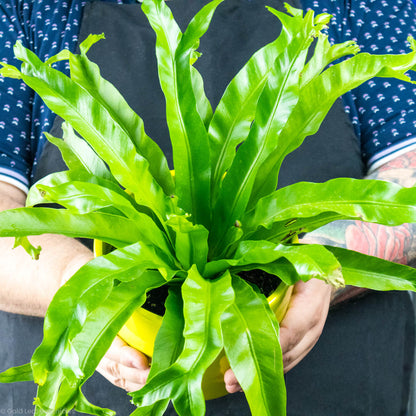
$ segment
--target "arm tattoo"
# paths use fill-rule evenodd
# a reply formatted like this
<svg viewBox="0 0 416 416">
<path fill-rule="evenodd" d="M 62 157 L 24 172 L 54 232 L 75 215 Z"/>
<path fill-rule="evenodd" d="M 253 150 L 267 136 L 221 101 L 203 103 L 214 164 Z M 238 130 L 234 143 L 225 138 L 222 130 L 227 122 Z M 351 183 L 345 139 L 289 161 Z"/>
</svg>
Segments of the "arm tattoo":
<svg viewBox="0 0 416 416">
<path fill-rule="evenodd" d="M 305 237 L 305 242 L 312 242 L 346 248 L 377 257 L 403 264 L 416 265 L 416 224 L 403 224 L 399 226 L 392 227 L 357 221 L 336 221 L 310 233 Z M 367 179 L 379 179 L 397 183 L 403 186 L 410 187 L 416 184 L 416 151 L 410 151 L 383 165 L 367 177 Z M 336 303 L 355 296 L 363 291 L 356 288 L 346 287 L 335 291 L 332 303 Z"/>
<path fill-rule="evenodd" d="M 310 233 L 307 238 L 312 237 L 314 242 L 350 249 L 365 254 L 370 255 L 403 264 L 412 264 L 416 258 L 416 224 L 405 224 L 394 227 L 390 227 L 376 224 L 344 220 L 346 221 L 336 221 Z"/>
</svg>

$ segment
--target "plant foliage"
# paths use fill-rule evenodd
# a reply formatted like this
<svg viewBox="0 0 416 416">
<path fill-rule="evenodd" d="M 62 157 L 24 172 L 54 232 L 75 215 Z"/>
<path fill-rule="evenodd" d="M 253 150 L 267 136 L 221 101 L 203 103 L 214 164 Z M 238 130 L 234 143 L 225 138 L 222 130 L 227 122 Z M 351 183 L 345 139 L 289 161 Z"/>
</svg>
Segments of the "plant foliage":
<svg viewBox="0 0 416 416">
<path fill-rule="evenodd" d="M 400 55 L 372 55 L 360 52 L 354 41 L 331 46 L 322 31 L 332 16 L 301 11 L 287 6 L 288 14 L 268 8 L 284 26 L 278 38 L 255 53 L 229 84 L 214 112 L 205 96 L 201 77 L 194 65 L 200 38 L 207 31 L 215 9 L 223 0 L 213 0 L 200 10 L 182 34 L 164 0 L 144 0 L 142 8 L 156 34 L 156 50 L 160 83 L 166 99 L 166 116 L 173 148 L 174 178 L 158 145 L 145 132 L 141 118 L 131 110 L 117 90 L 100 75 L 99 68 L 87 58 L 88 49 L 104 36 L 91 34 L 82 44 L 78 55 L 65 50 L 44 62 L 18 42 L 14 54 L 22 63 L 20 69 L 4 63 L 0 74 L 21 79 L 39 94 L 47 105 L 65 120 L 63 140 L 46 135 L 60 149 L 69 170 L 49 175 L 30 188 L 26 207 L 0 213 L 0 235 L 15 237 L 35 258 L 40 254 L 25 237 L 47 232 L 102 240 L 116 249 L 85 264 L 56 294 L 45 317 L 44 339 L 34 353 L 30 364 L 11 369 L 0 375 L 0 382 L 32 380 L 39 385 L 35 416 L 66 414 L 72 409 L 95 415 L 110 416 L 114 412 L 91 405 L 80 390 L 91 375 L 121 327 L 136 308 L 141 307 L 149 290 L 168 285 L 169 294 L 147 386 L 130 395 L 137 408 L 133 415 L 162 414 L 170 400 L 180 415 L 205 415 L 205 402 L 201 384 L 204 373 L 223 349 L 246 395 L 253 415 L 285 415 L 285 390 L 278 323 L 261 292 L 237 273 L 257 268 L 278 276 L 287 286 L 316 277 L 334 285 L 348 284 L 381 290 L 416 290 L 416 271 L 408 267 L 338 248 L 293 243 L 293 236 L 313 230 L 337 219 L 356 219 L 393 226 L 416 221 L 416 189 L 373 180 L 335 179 L 322 184 L 298 183 L 276 191 L 281 161 L 317 129 L 338 96 L 373 77 L 392 77 L 411 82 L 406 73 L 416 65 L 415 41 L 410 38 L 411 53 Z M 53 62 L 68 59 L 71 71 L 70 78 L 53 68 Z M 57 210 L 34 205 L 53 202 L 65 208 Z M 313 40 L 318 39 L 312 59 L 306 59 Z"/>
</svg>

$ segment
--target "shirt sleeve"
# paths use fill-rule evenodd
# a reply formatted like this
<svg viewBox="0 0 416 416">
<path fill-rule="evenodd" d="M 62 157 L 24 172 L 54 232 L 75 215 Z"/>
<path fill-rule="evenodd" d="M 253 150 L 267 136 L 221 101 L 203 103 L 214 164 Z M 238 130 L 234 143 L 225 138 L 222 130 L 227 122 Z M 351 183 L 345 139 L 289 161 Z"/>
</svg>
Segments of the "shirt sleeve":
<svg viewBox="0 0 416 416">
<path fill-rule="evenodd" d="M 416 86 L 407 82 L 390 78 L 373 78 L 343 97 L 346 110 L 350 117 L 360 142 L 363 158 L 368 170 L 372 169 L 403 152 L 416 148 Z M 416 38 L 416 11 L 412 0 L 349 0 L 342 2 L 335 0 L 312 0 L 314 6 L 333 15 L 328 30 L 329 39 L 331 43 L 338 43 L 350 40 L 356 41 L 362 52 L 369 52 L 373 54 L 400 54 L 412 52 L 407 39 L 410 34 Z"/>
<path fill-rule="evenodd" d="M 0 77 L 0 180 L 10 183 L 27 192 L 31 167 L 33 160 L 31 149 L 31 139 L 30 135 L 31 121 L 31 107 L 33 100 L 33 92 L 20 80 Z M 20 15 L 17 3 L 8 0 L 0 2 L 0 41 L 3 46 L 1 50 L 1 61 L 7 63 L 20 66 L 13 54 L 13 46 L 19 39 L 26 47 L 28 43 L 26 35 L 22 27 Z"/>
<path fill-rule="evenodd" d="M 55 115 L 46 107 L 41 98 L 22 82 L 18 80 L 0 77 L 0 179 L 13 184 L 26 192 L 31 184 L 37 161 L 46 139 L 43 133 L 51 128 Z M 20 62 L 14 58 L 13 47 L 17 40 L 21 41 L 24 46 L 35 52 L 41 60 L 45 60 L 65 48 L 74 51 L 78 41 L 79 24 L 85 0 L 69 0 L 65 1 L 47 0 L 1 0 L 0 5 L 0 41 L 2 46 L 0 56 L 1 61 L 20 67 Z M 68 62 L 62 61 L 54 64 L 55 68 L 67 74 L 69 70 Z"/>
</svg>

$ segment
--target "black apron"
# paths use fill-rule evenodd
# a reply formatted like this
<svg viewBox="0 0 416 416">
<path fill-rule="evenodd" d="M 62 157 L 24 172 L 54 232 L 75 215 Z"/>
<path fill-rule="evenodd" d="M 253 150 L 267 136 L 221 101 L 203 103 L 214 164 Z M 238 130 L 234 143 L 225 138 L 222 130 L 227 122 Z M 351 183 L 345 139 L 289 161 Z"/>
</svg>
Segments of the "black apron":
<svg viewBox="0 0 416 416">
<path fill-rule="evenodd" d="M 323 334 L 314 350 L 294 369 L 287 374 L 288 416 L 332 416 L 336 415 L 391 416 L 403 414 L 407 399 L 413 348 L 413 315 L 411 303 L 406 293 L 389 293 L 385 294 L 372 294 L 331 311 Z M 93 46 L 89 52 L 89 58 L 99 64 L 102 75 L 116 85 L 132 108 L 143 118 L 147 134 L 158 142 L 170 162 L 172 158 L 165 117 L 164 99 L 159 86 L 154 48 L 155 36 L 138 4 L 122 5 L 97 1 L 85 5 L 80 35 L 80 41 L 91 33 L 105 33 L 106 39 Z M 282 3 L 272 0 L 227 0 L 218 7 L 209 30 L 201 41 L 202 56 L 196 64 L 203 76 L 207 94 L 214 108 L 227 84 L 255 50 L 276 38 L 280 30 L 278 20 L 265 10 L 265 3 L 282 10 Z M 363 166 L 359 144 L 341 101 L 337 100 L 319 131 L 286 159 L 279 178 L 279 187 L 304 180 L 320 182 L 336 177 L 362 178 Z M 7 352 L 6 357 L 0 356 L 0 365 L 2 369 L 28 361 L 35 348 L 41 342 L 42 320 L 9 314 L 0 313 L 0 333 L 12 335 L 2 339 L 1 352 Z M 118 415 L 125 416 L 135 409 L 129 403 L 127 394 L 96 374 L 84 386 L 83 391 L 92 403 L 116 410 Z M 36 390 L 31 383 L 18 383 L 10 386 L 0 386 L 0 409 L 29 409 Z M 235 394 L 207 402 L 207 415 L 251 415 L 243 394 Z M 52 172 L 66 169 L 56 147 L 47 143 L 39 160 L 35 180 Z M 177 0 L 168 2 L 182 30 L 194 14 L 206 1 Z M 57 117 L 51 131 L 54 136 L 61 136 L 61 120 Z M 171 407 L 166 414 L 176 415 Z M 290 3 L 300 8 L 296 1 Z"/>
</svg>

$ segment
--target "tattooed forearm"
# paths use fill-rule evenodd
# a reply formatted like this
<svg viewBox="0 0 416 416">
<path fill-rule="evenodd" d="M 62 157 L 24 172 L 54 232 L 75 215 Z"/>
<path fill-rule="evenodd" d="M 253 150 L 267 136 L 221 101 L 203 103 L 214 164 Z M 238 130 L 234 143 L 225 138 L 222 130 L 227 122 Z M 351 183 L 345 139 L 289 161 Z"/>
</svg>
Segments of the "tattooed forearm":
<svg viewBox="0 0 416 416">
<path fill-rule="evenodd" d="M 392 227 L 355 221 L 336 221 L 306 235 L 302 241 L 306 243 L 316 243 L 342 247 L 402 264 L 416 265 L 416 224 L 403 224 L 399 226 Z M 369 175 L 366 179 L 376 179 L 394 182 L 407 187 L 414 186 L 416 182 L 416 151 L 411 151 L 385 164 Z M 363 292 L 362 289 L 347 287 L 334 291 L 332 304 L 354 297 Z"/>
<path fill-rule="evenodd" d="M 358 221 L 336 221 L 310 233 L 302 241 L 308 243 L 316 243 L 334 246 L 342 247 L 402 264 L 412 264 L 416 258 L 416 224 L 405 224 L 394 227 L 390 227 L 377 224 L 366 223 Z"/>
<path fill-rule="evenodd" d="M 375 224 L 366 223 L 358 221 L 337 221 L 308 234 L 302 241 L 308 243 L 316 243 L 341 247 L 357 251 L 361 253 L 378 257 L 398 263 L 412 265 L 416 265 L 416 224 L 405 224 L 395 227 L 391 227 Z M 353 286 L 348 286 L 334 290 L 331 301 L 331 306 L 356 297 L 366 292 L 366 289 L 351 287 Z"/>
<path fill-rule="evenodd" d="M 368 179 L 377 179 L 384 180 L 396 183 L 406 187 L 413 187 L 416 183 L 416 151 L 411 151 L 397 157 L 381 166 L 376 170 L 367 176 Z"/>
<path fill-rule="evenodd" d="M 405 224 L 395 227 L 389 227 L 373 224 L 369 224 L 357 222 L 346 227 L 346 247 L 358 251 L 399 263 L 411 265 L 415 263 L 416 257 L 416 245 L 415 238 L 416 224 Z M 388 181 L 397 183 L 402 186 L 407 187 L 415 186 L 416 182 L 416 150 L 413 150 L 399 156 L 381 166 L 376 170 L 366 177 L 369 179 L 375 179 Z"/>
<path fill-rule="evenodd" d="M 395 227 L 389 227 L 376 224 L 363 223 L 358 221 L 349 225 L 346 230 L 346 248 L 354 250 L 366 254 L 403 264 L 409 264 L 415 257 L 416 251 L 414 235 L 415 235 L 415 224 L 405 224 Z"/>
</svg>

